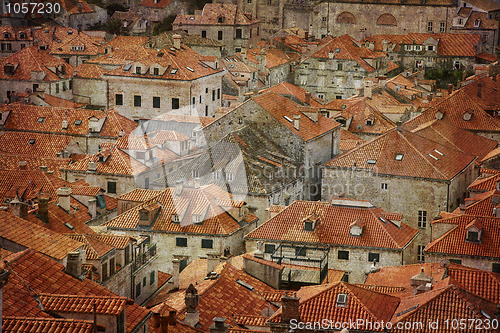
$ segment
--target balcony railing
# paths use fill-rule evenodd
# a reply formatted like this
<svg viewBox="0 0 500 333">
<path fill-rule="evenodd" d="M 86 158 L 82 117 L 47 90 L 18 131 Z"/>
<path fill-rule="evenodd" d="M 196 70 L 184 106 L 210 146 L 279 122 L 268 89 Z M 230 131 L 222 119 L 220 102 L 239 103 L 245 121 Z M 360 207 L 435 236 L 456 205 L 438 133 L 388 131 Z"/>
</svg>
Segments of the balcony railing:
<svg viewBox="0 0 500 333">
<path fill-rule="evenodd" d="M 141 267 L 145 264 L 153 257 L 156 255 L 156 244 L 152 244 L 154 245 L 149 246 L 147 250 L 143 253 L 138 254 L 134 260 L 133 263 L 132 267 L 132 271 L 135 271 Z"/>
</svg>

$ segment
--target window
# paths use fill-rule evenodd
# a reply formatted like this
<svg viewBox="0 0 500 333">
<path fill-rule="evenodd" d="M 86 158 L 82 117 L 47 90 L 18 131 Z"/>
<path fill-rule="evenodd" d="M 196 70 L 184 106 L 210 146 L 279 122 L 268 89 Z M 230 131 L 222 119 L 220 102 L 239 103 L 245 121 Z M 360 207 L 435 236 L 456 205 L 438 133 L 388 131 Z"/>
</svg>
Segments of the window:
<svg viewBox="0 0 500 333">
<path fill-rule="evenodd" d="M 466 240 L 470 242 L 479 242 L 479 232 L 475 231 L 467 231 L 467 235 Z"/>
<path fill-rule="evenodd" d="M 379 253 L 371 253 L 371 251 L 368 255 L 368 260 L 369 262 L 373 262 L 374 261 L 379 262 L 380 257 Z"/>
<path fill-rule="evenodd" d="M 307 253 L 305 247 L 296 247 L 295 250 L 295 254 L 296 258 L 298 256 L 303 256 L 305 257 Z"/>
<path fill-rule="evenodd" d="M 481 21 L 480 19 L 476 19 L 474 22 L 474 27 L 476 28 L 480 27 Z"/>
<path fill-rule="evenodd" d="M 108 277 L 108 263 L 106 262 L 105 261 L 102 265 L 102 279 L 103 281 L 107 279 Z"/>
<path fill-rule="evenodd" d="M 196 99 L 194 96 L 192 99 L 192 105 L 195 105 L 196 103 Z"/>
<path fill-rule="evenodd" d="M 348 283 L 349 281 L 349 272 L 345 272 L 341 280 L 341 281 L 346 282 Z"/>
<path fill-rule="evenodd" d="M 38 123 L 44 123 L 46 119 L 45 117 L 39 117 L 37 120 Z"/>
<path fill-rule="evenodd" d="M 218 180 L 220 179 L 219 174 L 219 172 L 218 171 L 214 171 L 213 174 L 213 178 L 214 180 Z"/>
<path fill-rule="evenodd" d="M 327 17 L 323 16 L 322 18 L 322 22 L 326 22 L 327 21 Z"/>
<path fill-rule="evenodd" d="M 187 247 L 187 238 L 182 238 L 178 237 L 177 239 L 176 237 L 176 246 L 179 247 Z"/>
<path fill-rule="evenodd" d="M 171 219 L 173 223 L 178 223 L 180 222 L 179 215 L 177 214 L 172 214 Z"/>
<path fill-rule="evenodd" d="M 63 82 L 63 91 L 69 90 L 67 88 L 66 82 Z"/>
<path fill-rule="evenodd" d="M 415 45 L 415 51 L 422 51 L 422 45 Z"/>
<path fill-rule="evenodd" d="M 35 144 L 36 140 L 37 139 L 30 139 L 28 142 L 28 144 L 33 145 Z"/>
<path fill-rule="evenodd" d="M 236 29 L 236 37 L 237 39 L 241 39 L 242 37 L 242 29 Z"/>
<path fill-rule="evenodd" d="M 428 51 L 434 51 L 434 46 L 432 45 L 428 45 L 427 48 Z"/>
<path fill-rule="evenodd" d="M 496 273 L 500 273 L 500 263 L 493 263 L 492 266 L 492 272 Z"/>
<path fill-rule="evenodd" d="M 179 99 L 177 98 L 172 98 L 172 109 L 179 109 Z"/>
<path fill-rule="evenodd" d="M 429 21 L 427 26 L 427 30 L 428 32 L 432 32 L 433 30 L 433 22 L 431 21 Z"/>
<path fill-rule="evenodd" d="M 206 38 L 207 34 L 208 33 L 204 30 L 202 31 L 201 32 L 201 36 L 202 38 Z"/>
<path fill-rule="evenodd" d="M 134 95 L 134 107 L 141 107 L 141 96 L 137 95 Z"/>
<path fill-rule="evenodd" d="M 342 293 L 338 293 L 340 294 L 337 294 L 336 306 L 339 307 L 346 307 L 347 303 L 347 294 Z"/>
<path fill-rule="evenodd" d="M 222 31 L 218 31 L 218 40 L 222 40 L 223 38 L 223 32 Z"/>
<path fill-rule="evenodd" d="M 153 97 L 153 108 L 160 108 L 160 97 Z"/>
<path fill-rule="evenodd" d="M 338 253 L 338 259 L 341 260 L 349 260 L 349 251 L 339 250 Z"/>
<path fill-rule="evenodd" d="M 309 221 L 305 221 L 304 224 L 304 231 L 313 231 L 313 222 Z"/>
<path fill-rule="evenodd" d="M 218 88 L 217 91 L 217 99 L 220 99 L 220 88 Z"/>
<path fill-rule="evenodd" d="M 150 285 L 152 285 L 155 281 L 155 271 L 152 271 L 150 274 Z"/>
<path fill-rule="evenodd" d="M 417 261 L 423 262 L 424 260 L 424 251 L 425 245 L 418 245 L 417 254 Z"/>
<path fill-rule="evenodd" d="M 56 89 L 56 93 L 59 93 L 60 90 L 59 83 L 56 83 L 56 87 L 55 85 Z"/>
<path fill-rule="evenodd" d="M 419 210 L 418 213 L 418 227 L 421 228 L 426 228 L 427 224 L 427 211 Z"/>
<path fill-rule="evenodd" d="M 116 182 L 114 181 L 108 181 L 107 184 L 107 192 L 111 194 L 115 194 L 117 193 L 116 190 Z"/>
<path fill-rule="evenodd" d="M 396 161 L 401 161 L 403 158 L 404 154 L 400 154 L 402 153 L 398 154 L 397 154 L 395 158 Z"/>
<path fill-rule="evenodd" d="M 446 32 L 446 23 L 444 22 L 440 22 L 440 33 L 442 33 Z"/>
<path fill-rule="evenodd" d="M 388 184 L 386 183 L 382 183 L 381 186 L 382 191 L 383 190 L 387 190 L 388 188 Z"/>
<path fill-rule="evenodd" d="M 142 285 L 143 287 L 146 286 L 147 281 L 146 277 L 143 277 L 143 284 Z"/>
<path fill-rule="evenodd" d="M 202 239 L 201 242 L 201 247 L 204 248 L 209 248 L 209 249 L 213 248 L 213 240 L 211 239 Z"/>
<path fill-rule="evenodd" d="M 115 274 L 116 269 L 115 258 L 116 257 L 111 257 L 113 258 L 110 258 L 109 262 L 109 266 L 110 276 L 114 274 Z"/>
<path fill-rule="evenodd" d="M 212 90 L 212 101 L 215 101 L 215 90 Z"/>
<path fill-rule="evenodd" d="M 145 211 L 140 211 L 140 220 L 143 221 L 148 221 L 149 219 L 149 212 Z"/>
<path fill-rule="evenodd" d="M 137 285 L 136 283 L 136 288 L 135 293 L 137 294 L 134 296 L 138 297 L 141 293 L 141 285 L 139 282 Z"/>
<path fill-rule="evenodd" d="M 136 69 L 136 74 L 139 74 L 140 76 L 141 72 L 141 67 L 137 66 Z"/>
<path fill-rule="evenodd" d="M 343 67 L 342 68 L 342 63 L 338 63 L 337 66 L 337 70 L 341 71 Z"/>
<path fill-rule="evenodd" d="M 454 68 L 456 69 L 460 69 L 461 66 L 460 61 L 459 62 L 458 60 L 454 62 Z"/>
<path fill-rule="evenodd" d="M 264 248 L 264 252 L 267 253 L 272 253 L 270 254 L 274 253 L 275 249 L 275 245 L 273 244 L 265 244 Z"/>
<path fill-rule="evenodd" d="M 157 76 L 159 75 L 159 68 L 155 68 L 157 67 L 153 68 L 153 74 Z"/>
<path fill-rule="evenodd" d="M 252 0 L 247 0 L 247 3 L 250 3 L 248 4 L 252 3 Z"/>
<path fill-rule="evenodd" d="M 33 84 L 33 92 L 36 92 L 39 86 L 39 84 Z"/>
<path fill-rule="evenodd" d="M 208 106 L 209 105 L 205 106 L 205 116 L 208 116 Z"/>
</svg>

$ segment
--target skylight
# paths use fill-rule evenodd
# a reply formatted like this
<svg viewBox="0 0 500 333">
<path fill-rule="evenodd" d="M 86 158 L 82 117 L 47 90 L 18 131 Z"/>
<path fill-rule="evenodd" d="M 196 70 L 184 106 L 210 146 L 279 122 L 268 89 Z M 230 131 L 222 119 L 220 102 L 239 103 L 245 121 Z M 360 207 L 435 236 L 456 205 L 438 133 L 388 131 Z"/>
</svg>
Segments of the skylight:
<svg viewBox="0 0 500 333">
<path fill-rule="evenodd" d="M 126 66 L 125 64 L 124 71 L 128 71 L 132 68 L 132 64 L 127 64 Z"/>
<path fill-rule="evenodd" d="M 35 144 L 36 139 L 35 141 L 35 139 L 30 139 L 28 142 L 28 144 L 32 145 Z"/>
<path fill-rule="evenodd" d="M 445 155 L 436 149 L 434 149 L 434 153 L 435 152 L 440 155 L 443 156 Z"/>
<path fill-rule="evenodd" d="M 252 285 L 249 284 L 244 281 L 238 279 L 236 282 L 249 290 L 252 291 L 255 289 Z"/>
<path fill-rule="evenodd" d="M 401 161 L 403 158 L 404 154 L 397 154 L 395 158 L 396 161 Z"/>
<path fill-rule="evenodd" d="M 187 69 L 192 72 L 194 72 L 194 69 L 190 68 L 191 67 L 186 66 L 186 70 Z"/>
<path fill-rule="evenodd" d="M 294 121 L 292 119 L 287 116 L 283 116 L 286 120 L 292 123 Z"/>
<path fill-rule="evenodd" d="M 368 159 L 367 162 L 367 164 L 373 165 L 376 164 L 376 160 L 370 159 Z"/>
<path fill-rule="evenodd" d="M 171 70 L 170 73 L 171 74 L 176 74 L 178 70 L 179 69 L 175 69 L 175 68 Z"/>
<path fill-rule="evenodd" d="M 74 125 L 77 126 L 81 125 L 82 124 L 82 120 L 77 119 L 76 121 L 75 119 Z"/>
<path fill-rule="evenodd" d="M 39 117 L 37 121 L 39 123 L 44 123 L 46 119 L 45 117 Z"/>
<path fill-rule="evenodd" d="M 337 293 L 336 306 L 339 307 L 346 307 L 347 303 L 347 294 L 343 293 L 339 293 L 338 295 Z"/>
<path fill-rule="evenodd" d="M 341 49 L 340 48 L 336 48 L 334 52 L 336 53 L 340 53 Z"/>
<path fill-rule="evenodd" d="M 438 160 L 440 159 L 436 157 L 429 153 L 428 155 L 432 158 L 436 160 Z"/>
</svg>

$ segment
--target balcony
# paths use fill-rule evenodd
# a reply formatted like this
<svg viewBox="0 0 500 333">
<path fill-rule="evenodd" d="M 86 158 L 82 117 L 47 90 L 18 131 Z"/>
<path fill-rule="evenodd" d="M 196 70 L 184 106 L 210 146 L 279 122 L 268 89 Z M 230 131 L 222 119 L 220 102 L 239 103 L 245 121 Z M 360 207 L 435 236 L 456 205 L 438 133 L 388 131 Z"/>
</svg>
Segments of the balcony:
<svg viewBox="0 0 500 333">
<path fill-rule="evenodd" d="M 138 254 L 132 263 L 132 271 L 134 272 L 150 261 L 150 259 L 156 256 L 156 244 L 154 244 L 149 246 L 147 250 L 143 253 Z"/>
</svg>

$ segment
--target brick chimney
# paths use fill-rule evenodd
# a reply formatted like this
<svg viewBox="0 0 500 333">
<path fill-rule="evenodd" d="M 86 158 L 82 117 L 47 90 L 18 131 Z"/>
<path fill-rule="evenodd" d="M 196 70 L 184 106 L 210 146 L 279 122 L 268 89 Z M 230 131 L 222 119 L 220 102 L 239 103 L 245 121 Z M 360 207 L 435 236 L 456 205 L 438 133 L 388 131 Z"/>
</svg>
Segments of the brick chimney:
<svg viewBox="0 0 500 333">
<path fill-rule="evenodd" d="M 67 212 L 69 212 L 70 208 L 70 199 L 72 191 L 72 189 L 71 188 L 61 187 L 56 192 L 59 198 L 59 202 L 58 205 Z"/>
<path fill-rule="evenodd" d="M 309 105 L 311 104 L 311 92 L 306 91 L 305 94 L 305 103 Z"/>
<path fill-rule="evenodd" d="M 48 210 L 48 206 L 50 198 L 50 195 L 45 193 L 40 193 L 38 196 L 38 218 L 45 223 L 49 222 Z"/>
<path fill-rule="evenodd" d="M 214 317 L 213 319 L 213 323 L 210 327 L 209 329 L 210 333 L 224 333 L 228 332 L 229 324 L 225 324 L 226 318 L 218 317 Z"/>
<path fill-rule="evenodd" d="M 480 98 L 482 98 L 482 89 L 483 85 L 482 82 L 480 82 L 478 83 L 478 87 L 477 96 Z"/>
<path fill-rule="evenodd" d="M 176 49 L 180 49 L 181 47 L 181 37 L 182 39 L 181 35 L 177 34 L 175 34 L 172 36 L 173 42 L 173 47 Z"/>
<path fill-rule="evenodd" d="M 288 323 L 293 319 L 297 319 L 295 320 L 300 321 L 299 303 L 300 298 L 297 297 L 295 292 L 294 295 L 290 295 L 286 294 L 281 298 L 282 306 L 282 311 L 281 322 L 284 323 Z"/>
<path fill-rule="evenodd" d="M 12 214 L 23 219 L 27 219 L 28 213 L 28 204 L 24 202 L 16 195 L 16 197 L 9 203 L 11 210 Z"/>
<path fill-rule="evenodd" d="M 195 327 L 199 322 L 199 310 L 198 312 L 199 297 L 198 292 L 194 286 L 191 283 L 186 291 L 185 296 L 185 304 L 187 309 L 186 312 L 184 322 L 190 326 Z"/>
</svg>

